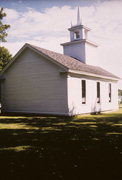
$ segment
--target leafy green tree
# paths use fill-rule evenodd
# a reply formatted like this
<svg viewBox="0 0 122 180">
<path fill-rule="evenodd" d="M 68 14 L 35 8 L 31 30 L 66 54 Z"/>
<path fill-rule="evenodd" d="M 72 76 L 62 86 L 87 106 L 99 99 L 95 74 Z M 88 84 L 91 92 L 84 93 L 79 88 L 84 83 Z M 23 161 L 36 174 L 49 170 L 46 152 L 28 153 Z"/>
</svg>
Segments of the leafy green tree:
<svg viewBox="0 0 122 180">
<path fill-rule="evenodd" d="M 0 41 L 5 42 L 6 42 L 6 39 L 5 39 L 7 35 L 8 35 L 6 31 L 10 26 L 11 25 L 3 24 L 2 19 L 3 21 L 3 19 L 6 15 L 6 13 L 5 13 L 3 8 L 0 8 Z"/>
<path fill-rule="evenodd" d="M 8 49 L 7 49 L 4 47 L 0 47 L 0 71 L 7 65 L 10 60 L 11 62 L 12 56 L 9 52 Z"/>
<path fill-rule="evenodd" d="M 6 31 L 7 31 L 7 30 L 10 26 L 11 25 L 3 24 L 2 19 L 3 21 L 3 19 L 6 15 L 6 13 L 5 13 L 3 8 L 0 8 L 0 41 L 2 42 L 6 42 L 6 39 L 5 39 L 7 35 L 8 35 Z M 12 58 L 12 56 L 9 52 L 8 49 L 4 48 L 6 47 L 1 47 L 0 45 L 0 71 L 5 67 Z"/>
</svg>

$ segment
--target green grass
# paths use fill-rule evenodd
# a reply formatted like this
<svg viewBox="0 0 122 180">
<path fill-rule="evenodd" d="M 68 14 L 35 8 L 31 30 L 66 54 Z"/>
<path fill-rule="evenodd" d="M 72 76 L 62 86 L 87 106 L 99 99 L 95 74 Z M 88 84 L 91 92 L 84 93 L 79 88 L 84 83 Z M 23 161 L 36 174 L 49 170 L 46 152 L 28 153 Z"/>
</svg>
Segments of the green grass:
<svg viewBox="0 0 122 180">
<path fill-rule="evenodd" d="M 120 180 L 122 176 L 122 107 L 118 112 L 110 113 L 106 113 L 98 115 L 84 115 L 71 118 L 61 117 L 45 117 L 37 116 L 33 117 L 15 116 L 0 116 L 0 180 L 25 180 L 34 180 L 38 179 L 47 180 L 56 180 L 60 179 L 65 180 L 81 180 L 79 179 L 87 180 L 91 179 L 98 180 Z"/>
</svg>

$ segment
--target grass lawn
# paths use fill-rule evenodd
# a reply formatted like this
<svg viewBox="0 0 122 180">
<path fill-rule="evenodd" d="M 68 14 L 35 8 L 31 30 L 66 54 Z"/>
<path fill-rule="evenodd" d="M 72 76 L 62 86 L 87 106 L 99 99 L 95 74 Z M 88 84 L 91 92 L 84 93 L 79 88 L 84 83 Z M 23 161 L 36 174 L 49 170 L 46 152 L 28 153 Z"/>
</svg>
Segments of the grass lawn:
<svg viewBox="0 0 122 180">
<path fill-rule="evenodd" d="M 67 180 L 92 180 L 90 179 L 99 180 L 118 180 L 122 179 L 122 108 L 117 112 L 112 113 L 99 115 L 79 116 L 74 118 L 50 117 L 29 117 L 17 116 L 19 117 L 0 116 L 0 180 L 46 180 L 60 180 L 58 179 Z"/>
</svg>

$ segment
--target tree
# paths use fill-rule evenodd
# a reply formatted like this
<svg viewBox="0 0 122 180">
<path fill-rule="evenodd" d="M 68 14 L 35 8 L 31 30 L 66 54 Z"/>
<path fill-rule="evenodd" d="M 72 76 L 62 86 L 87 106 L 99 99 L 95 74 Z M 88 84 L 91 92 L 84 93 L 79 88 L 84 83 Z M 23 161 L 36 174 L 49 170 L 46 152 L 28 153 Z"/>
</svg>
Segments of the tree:
<svg viewBox="0 0 122 180">
<path fill-rule="evenodd" d="M 12 58 L 12 56 L 9 52 L 8 49 L 7 49 L 4 47 L 0 47 L 0 71 L 5 67 Z"/>
<path fill-rule="evenodd" d="M 7 35 L 6 31 L 10 26 L 11 25 L 4 24 L 3 25 L 2 20 L 6 15 L 6 13 L 5 13 L 3 8 L 1 8 L 0 11 L 0 41 L 5 42 L 6 42 L 6 39 L 5 39 L 8 34 Z"/>
<path fill-rule="evenodd" d="M 6 39 L 5 39 L 7 35 L 8 35 L 6 31 L 10 26 L 11 25 L 3 24 L 2 21 L 3 19 L 6 15 L 6 13 L 5 13 L 3 8 L 0 8 L 0 41 L 2 42 L 6 42 Z M 7 49 L 4 47 L 0 47 L 0 71 L 5 67 L 12 58 L 12 56 L 9 52 L 8 49 Z"/>
</svg>

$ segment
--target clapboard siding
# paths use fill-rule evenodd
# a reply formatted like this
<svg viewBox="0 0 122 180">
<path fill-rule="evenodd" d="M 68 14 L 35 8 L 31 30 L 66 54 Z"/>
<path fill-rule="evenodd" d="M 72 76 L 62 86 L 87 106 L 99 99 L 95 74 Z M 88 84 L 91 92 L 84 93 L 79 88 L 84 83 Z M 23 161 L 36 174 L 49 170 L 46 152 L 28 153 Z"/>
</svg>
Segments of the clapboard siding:
<svg viewBox="0 0 122 180">
<path fill-rule="evenodd" d="M 80 75 L 76 77 L 72 75 L 68 77 L 68 97 L 69 113 L 72 115 L 88 113 L 103 111 L 110 111 L 117 110 L 118 108 L 118 100 L 117 96 L 118 92 L 117 85 L 117 81 L 112 81 L 98 78 L 94 78 Z M 82 104 L 82 91 L 81 82 L 82 80 L 86 80 L 86 104 Z M 100 103 L 97 103 L 97 88 L 96 83 L 99 82 L 100 82 Z M 111 101 L 110 103 L 109 100 L 109 83 L 111 83 L 112 88 Z"/>
<path fill-rule="evenodd" d="M 5 79 L 2 84 L 2 106 L 3 111 L 16 112 L 16 111 L 21 112 L 43 113 L 60 114 L 67 114 L 68 112 L 67 97 L 67 79 L 65 75 L 61 75 L 60 72 L 60 67 L 59 67 L 43 57 L 33 51 L 29 49 L 26 49 L 16 60 L 12 65 L 5 73 L 4 75 Z"/>
</svg>

